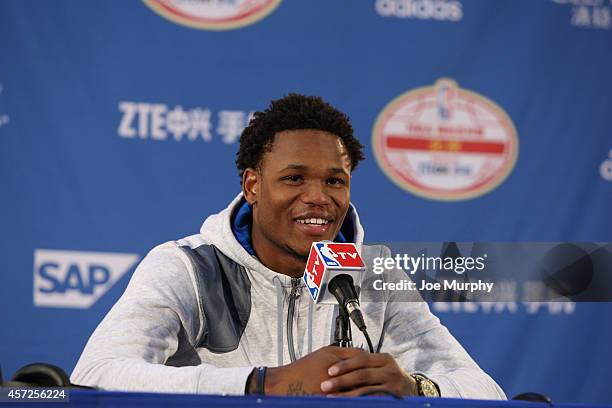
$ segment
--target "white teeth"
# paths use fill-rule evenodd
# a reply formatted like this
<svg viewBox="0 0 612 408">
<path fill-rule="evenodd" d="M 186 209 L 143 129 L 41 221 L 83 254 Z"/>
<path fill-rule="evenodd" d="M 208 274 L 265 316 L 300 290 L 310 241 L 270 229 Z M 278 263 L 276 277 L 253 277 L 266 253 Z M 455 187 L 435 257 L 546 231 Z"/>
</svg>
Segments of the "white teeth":
<svg viewBox="0 0 612 408">
<path fill-rule="evenodd" d="M 325 225 L 329 223 L 329 221 L 324 219 L 318 218 L 311 218 L 309 219 L 301 219 L 295 220 L 299 223 L 304 224 L 308 224 Z"/>
</svg>

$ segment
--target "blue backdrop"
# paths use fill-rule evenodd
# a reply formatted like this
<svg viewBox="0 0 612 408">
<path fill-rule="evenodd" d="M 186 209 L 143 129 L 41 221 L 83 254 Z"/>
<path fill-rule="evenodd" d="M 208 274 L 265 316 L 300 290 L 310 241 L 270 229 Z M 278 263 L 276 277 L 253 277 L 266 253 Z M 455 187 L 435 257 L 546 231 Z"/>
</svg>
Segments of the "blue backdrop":
<svg viewBox="0 0 612 408">
<path fill-rule="evenodd" d="M 180 1 L 62 1 L 4 0 L 0 2 L 0 223 L 0 362 L 6 376 L 27 363 L 47 360 L 71 371 L 89 334 L 121 294 L 138 260 L 154 245 L 197 232 L 205 216 L 223 208 L 240 189 L 234 162 L 238 137 L 252 111 L 264 109 L 269 101 L 292 91 L 321 96 L 347 113 L 366 148 L 367 160 L 355 171 L 351 195 L 366 228 L 366 241 L 612 241 L 612 0 L 491 0 L 252 1 L 236 0 Z M 433 305 L 434 310 L 480 364 L 510 395 L 529 390 L 546 392 L 556 401 L 611 402 L 612 324 L 610 303 L 524 305 Z M 387 138 L 395 133 L 405 138 L 403 148 L 394 148 Z M 463 182 L 467 197 L 453 188 Z M 445 123 L 450 130 L 443 135 L 438 125 Z M 438 131 L 409 127 L 415 123 Z M 395 118 L 397 129 L 384 121 Z"/>
</svg>

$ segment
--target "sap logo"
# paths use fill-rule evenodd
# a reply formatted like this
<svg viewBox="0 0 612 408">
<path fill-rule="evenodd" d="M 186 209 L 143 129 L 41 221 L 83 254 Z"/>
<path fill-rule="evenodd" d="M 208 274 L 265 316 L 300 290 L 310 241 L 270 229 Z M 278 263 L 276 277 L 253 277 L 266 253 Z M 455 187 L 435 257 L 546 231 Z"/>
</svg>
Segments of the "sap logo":
<svg viewBox="0 0 612 408">
<path fill-rule="evenodd" d="M 71 251 L 38 249 L 34 253 L 34 305 L 42 307 L 89 308 L 132 268 L 139 258 L 137 254 Z"/>
</svg>

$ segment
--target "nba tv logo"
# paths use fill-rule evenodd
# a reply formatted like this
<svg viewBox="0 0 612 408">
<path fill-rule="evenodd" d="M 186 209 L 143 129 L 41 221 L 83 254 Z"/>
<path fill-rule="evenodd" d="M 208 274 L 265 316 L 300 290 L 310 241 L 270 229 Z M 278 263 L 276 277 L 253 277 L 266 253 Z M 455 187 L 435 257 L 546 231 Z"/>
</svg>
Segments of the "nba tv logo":
<svg viewBox="0 0 612 408">
<path fill-rule="evenodd" d="M 343 273 L 360 272 L 365 270 L 365 266 L 360 256 L 354 243 L 336 243 L 324 241 L 326 242 L 313 242 L 303 275 L 303 280 L 307 287 L 313 300 L 318 303 L 321 297 L 326 297 L 326 282 L 339 273 Z M 327 280 L 323 277 L 327 274 Z"/>
<path fill-rule="evenodd" d="M 35 306 L 44 307 L 77 308 L 84 309 L 89 308 L 107 292 L 122 277 L 132 268 L 139 258 L 137 254 L 73 251 L 38 249 L 34 251 L 34 288 L 33 298 Z"/>
</svg>

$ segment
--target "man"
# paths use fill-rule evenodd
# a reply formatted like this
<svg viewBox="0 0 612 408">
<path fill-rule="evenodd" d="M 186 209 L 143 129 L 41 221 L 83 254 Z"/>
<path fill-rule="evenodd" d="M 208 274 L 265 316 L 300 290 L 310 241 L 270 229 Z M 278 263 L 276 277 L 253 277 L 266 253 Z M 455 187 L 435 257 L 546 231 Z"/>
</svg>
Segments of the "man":
<svg viewBox="0 0 612 408">
<path fill-rule="evenodd" d="M 502 390 L 478 367 L 423 302 L 394 302 L 392 294 L 370 302 L 362 298 L 362 306 L 369 332 L 378 353 L 370 354 L 358 347 L 349 350 L 330 346 L 337 305 L 313 305 L 301 280 L 312 241 L 329 240 L 355 242 L 366 262 L 389 253 L 386 248 L 362 245 L 364 233 L 350 198 L 351 173 L 363 157 L 361 144 L 355 139 L 348 118 L 319 98 L 292 94 L 273 102 L 267 110 L 257 113 L 241 136 L 237 164 L 242 180 L 242 192 L 225 210 L 206 219 L 199 234 L 160 245 L 145 257 L 135 272 L 125 292 L 92 335 L 71 377 L 74 383 L 111 389 L 230 394 L 255 393 L 270 395 L 322 395 L 352 396 L 376 393 L 497 399 L 505 397 Z M 353 329 L 355 346 L 366 344 L 360 333 Z"/>
</svg>

